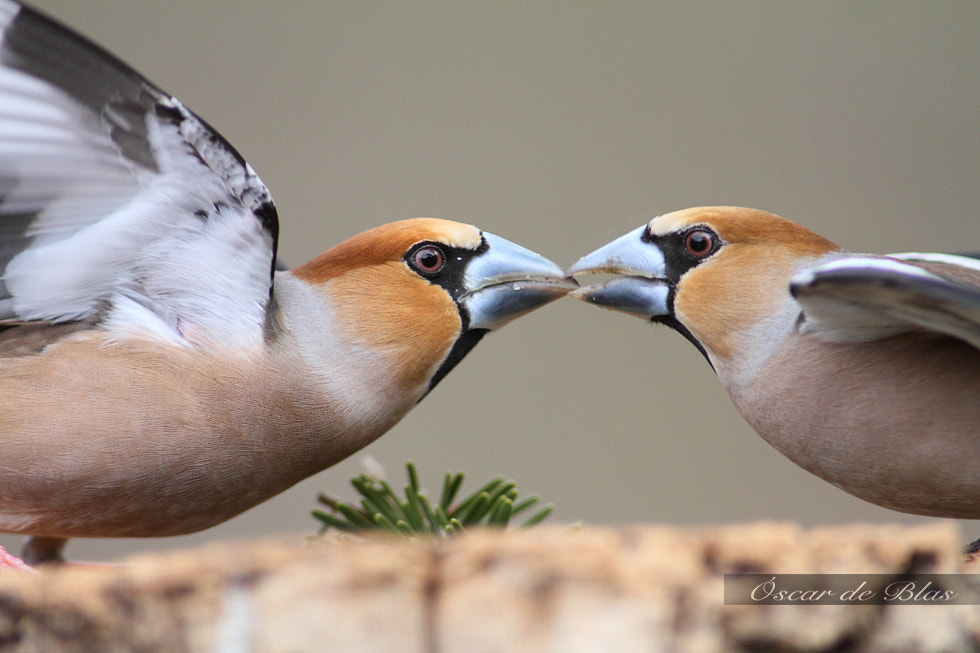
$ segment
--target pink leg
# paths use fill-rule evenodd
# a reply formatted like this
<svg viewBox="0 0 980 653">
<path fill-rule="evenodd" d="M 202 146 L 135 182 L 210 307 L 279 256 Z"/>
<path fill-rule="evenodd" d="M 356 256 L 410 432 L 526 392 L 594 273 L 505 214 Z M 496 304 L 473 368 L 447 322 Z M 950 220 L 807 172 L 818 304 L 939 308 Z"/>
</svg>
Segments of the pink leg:
<svg viewBox="0 0 980 653">
<path fill-rule="evenodd" d="M 9 554 L 4 547 L 0 546 L 0 573 L 7 570 L 15 570 L 28 571 L 32 573 L 38 573 L 36 570 L 29 566 L 21 560 Z"/>
</svg>

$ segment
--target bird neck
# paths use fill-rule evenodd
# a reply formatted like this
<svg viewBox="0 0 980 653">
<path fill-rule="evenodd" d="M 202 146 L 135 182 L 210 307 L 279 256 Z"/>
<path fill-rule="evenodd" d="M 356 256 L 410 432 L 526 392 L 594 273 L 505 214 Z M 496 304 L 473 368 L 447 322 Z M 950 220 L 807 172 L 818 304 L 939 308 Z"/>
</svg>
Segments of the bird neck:
<svg viewBox="0 0 980 653">
<path fill-rule="evenodd" d="M 350 320 L 343 317 L 344 306 L 336 306 L 322 286 L 312 285 L 287 273 L 276 275 L 274 294 L 277 317 L 269 322 L 274 325 L 267 352 L 268 366 L 279 378 L 279 382 L 297 396 L 296 401 L 311 407 L 309 418 L 316 422 L 314 413 L 323 416 L 321 428 L 330 430 L 353 452 L 378 437 L 400 419 L 428 391 L 430 378 L 446 355 L 445 351 L 429 355 L 420 350 L 404 357 L 401 351 L 386 351 L 359 340 L 348 326 Z M 421 367 L 422 371 L 406 370 L 407 366 Z"/>
</svg>

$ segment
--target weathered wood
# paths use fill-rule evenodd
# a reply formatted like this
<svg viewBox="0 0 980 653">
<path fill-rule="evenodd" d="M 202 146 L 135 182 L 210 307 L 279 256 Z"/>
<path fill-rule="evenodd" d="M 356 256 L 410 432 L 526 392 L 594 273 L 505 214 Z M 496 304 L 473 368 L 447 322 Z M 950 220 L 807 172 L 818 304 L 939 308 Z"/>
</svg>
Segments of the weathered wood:
<svg viewBox="0 0 980 653">
<path fill-rule="evenodd" d="M 786 523 L 686 529 L 648 526 L 620 529 L 542 527 L 516 535 L 482 531 L 453 541 L 278 541 L 204 547 L 200 550 L 140 557 L 123 567 L 58 569 L 39 575 L 8 571 L 0 575 L 0 651 L 373 651 L 423 652 L 544 651 L 847 651 L 968 650 L 980 646 L 980 606 L 723 605 L 723 573 L 741 571 L 784 573 L 954 573 L 979 571 L 977 563 L 965 563 L 959 553 L 960 536 L 954 525 L 940 522 L 926 527 L 853 526 L 806 531 Z"/>
</svg>

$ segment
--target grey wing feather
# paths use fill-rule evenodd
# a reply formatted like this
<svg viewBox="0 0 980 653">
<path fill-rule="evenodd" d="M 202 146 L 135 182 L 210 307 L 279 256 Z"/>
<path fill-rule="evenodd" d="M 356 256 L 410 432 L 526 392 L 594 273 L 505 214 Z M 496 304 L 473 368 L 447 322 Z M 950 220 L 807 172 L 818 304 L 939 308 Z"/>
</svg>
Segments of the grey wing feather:
<svg viewBox="0 0 980 653">
<path fill-rule="evenodd" d="M 980 349 L 980 269 L 975 269 L 977 261 L 944 255 L 896 255 L 900 258 L 851 255 L 836 259 L 802 271 L 791 279 L 790 290 L 803 309 L 803 330 L 832 341 L 866 341 L 914 330 L 925 330 L 959 338 Z"/>
</svg>

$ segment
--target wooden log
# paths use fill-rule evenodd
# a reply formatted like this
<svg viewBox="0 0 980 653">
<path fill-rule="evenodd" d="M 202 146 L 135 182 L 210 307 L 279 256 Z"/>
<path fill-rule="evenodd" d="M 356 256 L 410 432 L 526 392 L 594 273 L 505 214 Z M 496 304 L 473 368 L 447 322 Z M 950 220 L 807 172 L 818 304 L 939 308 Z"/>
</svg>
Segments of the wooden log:
<svg viewBox="0 0 980 653">
<path fill-rule="evenodd" d="M 980 645 L 980 608 L 976 605 L 725 605 L 723 587 L 725 573 L 976 574 L 980 565 L 963 560 L 959 530 L 949 522 L 918 527 L 860 525 L 808 530 L 789 524 L 757 524 L 704 528 L 645 526 L 618 529 L 542 527 L 519 533 L 477 532 L 450 541 L 299 539 L 213 545 L 196 550 L 137 557 L 119 567 L 59 568 L 38 575 L 6 570 L 0 577 L 0 652 L 47 651 L 205 651 L 214 652 L 345 651 L 431 653 L 626 651 L 843 651 L 972 650 Z"/>
</svg>

